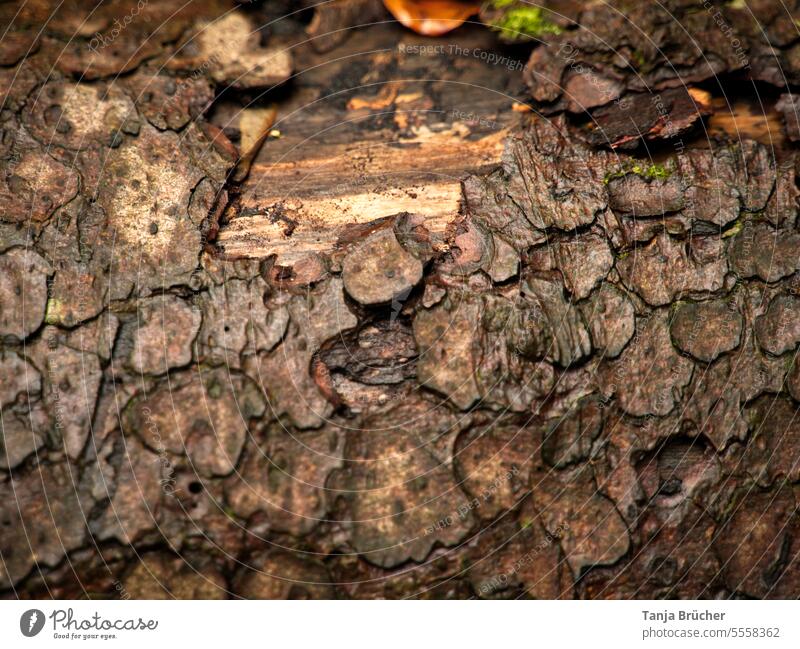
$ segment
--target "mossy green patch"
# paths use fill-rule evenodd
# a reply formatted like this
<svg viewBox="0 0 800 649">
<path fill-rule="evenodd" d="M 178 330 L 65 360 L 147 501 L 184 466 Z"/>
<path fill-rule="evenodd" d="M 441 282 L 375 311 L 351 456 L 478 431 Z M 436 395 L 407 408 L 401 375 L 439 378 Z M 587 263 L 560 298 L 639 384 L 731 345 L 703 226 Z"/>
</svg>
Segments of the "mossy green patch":
<svg viewBox="0 0 800 649">
<path fill-rule="evenodd" d="M 634 50 L 631 54 L 629 64 L 641 73 L 649 73 L 654 67 L 654 62 L 648 59 L 642 51 L 638 50 Z"/>
<path fill-rule="evenodd" d="M 743 226 L 743 219 L 738 219 L 738 220 L 725 230 L 724 230 L 722 234 L 722 238 L 728 238 L 736 235 L 742 230 Z"/>
<path fill-rule="evenodd" d="M 491 22 L 490 26 L 508 39 L 515 40 L 538 37 L 550 34 L 556 35 L 562 33 L 562 28 L 547 18 L 542 8 L 528 5 L 516 5 L 514 0 L 493 0 L 492 8 L 504 10 L 501 16 Z"/>
<path fill-rule="evenodd" d="M 649 180 L 664 180 L 670 177 L 673 172 L 662 164 L 653 164 L 646 166 L 635 165 L 632 169 L 633 172 Z"/>
<path fill-rule="evenodd" d="M 61 301 L 54 298 L 49 298 L 46 305 L 44 322 L 49 325 L 57 325 L 61 323 L 64 317 L 63 309 L 64 305 Z"/>
<path fill-rule="evenodd" d="M 634 50 L 632 54 L 632 58 L 638 68 L 641 69 L 645 67 L 647 63 L 643 53 L 638 50 Z"/>
<path fill-rule="evenodd" d="M 674 170 L 662 164 L 654 164 L 646 165 L 634 163 L 616 171 L 607 173 L 604 178 L 604 184 L 608 184 L 612 180 L 616 178 L 620 178 L 632 173 L 636 174 L 649 181 L 656 180 L 667 180 L 672 174 Z"/>
</svg>

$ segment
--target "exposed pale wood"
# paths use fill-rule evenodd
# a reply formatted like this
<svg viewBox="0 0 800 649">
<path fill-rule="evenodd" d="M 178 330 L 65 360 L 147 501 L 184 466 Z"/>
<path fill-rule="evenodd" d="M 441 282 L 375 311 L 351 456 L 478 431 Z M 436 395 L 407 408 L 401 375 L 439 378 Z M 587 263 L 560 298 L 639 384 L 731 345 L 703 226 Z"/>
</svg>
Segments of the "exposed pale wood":
<svg viewBox="0 0 800 649">
<path fill-rule="evenodd" d="M 265 257 L 277 253 L 282 263 L 290 263 L 310 252 L 325 252 L 333 248 L 341 230 L 348 225 L 364 223 L 399 212 L 411 212 L 425 216 L 427 229 L 439 234 L 458 216 L 461 196 L 460 181 L 465 175 L 496 166 L 499 162 L 507 130 L 503 129 L 477 140 L 469 140 L 450 131 L 417 139 L 365 144 L 360 147 L 342 147 L 339 155 L 253 167 L 250 180 L 257 188 L 238 207 L 239 215 L 219 234 L 218 243 L 226 255 L 234 257 Z"/>
<path fill-rule="evenodd" d="M 734 141 L 748 139 L 753 139 L 776 150 L 783 149 L 786 144 L 786 138 L 780 114 L 775 109 L 775 103 L 773 99 L 767 98 L 759 102 L 748 98 L 736 98 L 729 102 L 724 97 L 717 97 L 712 100 L 715 112 L 709 119 L 708 126 L 708 132 L 710 136 L 721 136 Z"/>
<path fill-rule="evenodd" d="M 521 118 L 512 108 L 524 92 L 518 77 L 508 65 L 494 65 L 462 52 L 492 48 L 492 36 L 484 30 L 467 30 L 458 41 L 459 50 L 452 49 L 453 40 L 424 39 L 396 27 L 378 26 L 354 33 L 344 46 L 337 48 L 336 57 L 320 55 L 307 45 L 297 48 L 299 73 L 284 101 L 280 102 L 273 134 L 263 146 L 237 199 L 228 206 L 216 243 L 221 253 L 228 258 L 264 258 L 276 255 L 280 264 L 289 265 L 311 253 L 331 251 L 346 228 L 402 212 L 421 214 L 429 231 L 441 235 L 460 214 L 461 181 L 471 173 L 486 172 L 499 165 L 508 129 Z M 242 124 L 237 108 L 219 109 L 217 123 L 221 126 Z"/>
</svg>

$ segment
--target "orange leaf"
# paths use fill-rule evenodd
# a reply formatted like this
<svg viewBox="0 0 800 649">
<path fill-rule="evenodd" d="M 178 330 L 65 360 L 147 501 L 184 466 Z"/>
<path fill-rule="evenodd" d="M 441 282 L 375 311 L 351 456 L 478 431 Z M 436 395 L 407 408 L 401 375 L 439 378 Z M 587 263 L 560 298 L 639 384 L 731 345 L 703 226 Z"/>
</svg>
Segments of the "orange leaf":
<svg viewBox="0 0 800 649">
<path fill-rule="evenodd" d="M 400 23 L 418 33 L 428 36 L 438 36 L 446 33 L 458 27 L 471 16 L 479 12 L 482 3 L 476 2 L 464 2 L 456 0 L 383 0 L 386 7 Z"/>
</svg>

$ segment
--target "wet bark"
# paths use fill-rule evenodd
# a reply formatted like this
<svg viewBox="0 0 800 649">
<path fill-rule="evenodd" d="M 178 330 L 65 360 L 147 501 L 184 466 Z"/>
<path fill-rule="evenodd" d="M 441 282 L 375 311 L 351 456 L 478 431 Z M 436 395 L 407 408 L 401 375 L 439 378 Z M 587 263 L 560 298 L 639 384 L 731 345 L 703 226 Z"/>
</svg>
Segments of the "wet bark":
<svg viewBox="0 0 800 649">
<path fill-rule="evenodd" d="M 0 12 L 13 27 L 0 45 L 0 587 L 4 597 L 515 598 L 797 597 L 800 593 L 799 365 L 800 275 L 795 101 L 797 33 L 791 17 L 766 2 L 712 9 L 686 2 L 668 2 L 673 18 L 653 4 L 552 2 L 540 37 L 512 38 L 499 26 L 512 5 L 483 11 L 494 30 L 471 24 L 441 39 L 423 39 L 391 22 L 377 2 L 342 0 L 319 14 L 281 3 L 166 2 L 135 12 L 136 2 L 100 6 L 5 3 Z"/>
</svg>

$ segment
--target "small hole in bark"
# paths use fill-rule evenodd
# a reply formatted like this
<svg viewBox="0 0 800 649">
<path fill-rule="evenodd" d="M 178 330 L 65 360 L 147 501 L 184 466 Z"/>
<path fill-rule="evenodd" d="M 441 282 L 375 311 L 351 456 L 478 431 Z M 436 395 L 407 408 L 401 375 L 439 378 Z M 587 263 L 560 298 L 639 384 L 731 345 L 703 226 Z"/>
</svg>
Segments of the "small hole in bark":
<svg viewBox="0 0 800 649">
<path fill-rule="evenodd" d="M 204 489 L 201 483 L 197 481 L 193 481 L 188 485 L 188 489 L 190 493 L 194 494 L 198 494 Z"/>
</svg>

